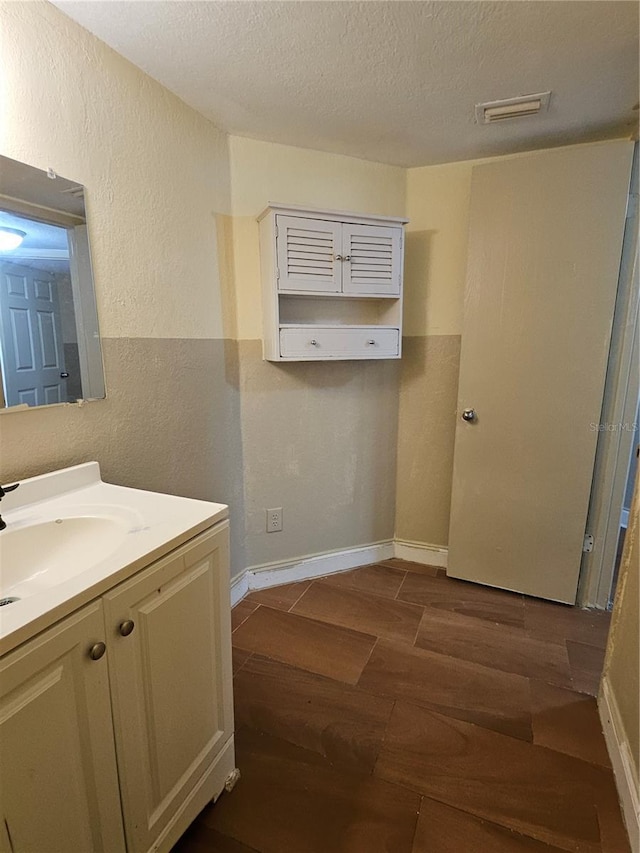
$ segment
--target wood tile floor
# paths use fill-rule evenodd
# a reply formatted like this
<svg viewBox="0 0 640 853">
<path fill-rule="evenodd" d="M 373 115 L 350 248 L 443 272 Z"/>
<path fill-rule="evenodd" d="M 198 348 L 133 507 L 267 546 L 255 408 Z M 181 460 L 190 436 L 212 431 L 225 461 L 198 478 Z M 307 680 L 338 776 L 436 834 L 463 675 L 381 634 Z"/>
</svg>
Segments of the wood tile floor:
<svg viewBox="0 0 640 853">
<path fill-rule="evenodd" d="M 443 571 L 395 559 L 326 578 L 252 593 L 233 609 L 237 764 L 243 776 L 235 789 L 205 809 L 176 846 L 172 853 L 521 853 L 576 851 L 583 853 L 629 853 L 595 700 L 609 624 L 609 614 L 585 612 L 447 578 Z"/>
</svg>

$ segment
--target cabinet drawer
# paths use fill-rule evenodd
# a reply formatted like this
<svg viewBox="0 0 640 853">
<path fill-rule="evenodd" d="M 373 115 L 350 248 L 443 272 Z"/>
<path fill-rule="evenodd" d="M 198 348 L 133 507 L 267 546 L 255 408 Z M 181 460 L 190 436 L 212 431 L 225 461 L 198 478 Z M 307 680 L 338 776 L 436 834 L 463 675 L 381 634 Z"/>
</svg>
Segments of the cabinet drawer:
<svg viewBox="0 0 640 853">
<path fill-rule="evenodd" d="M 280 329 L 280 354 L 282 358 L 302 359 L 306 360 L 317 359 L 365 359 L 398 357 L 399 353 L 399 329 L 371 327 L 347 327 L 341 328 L 319 327 L 301 327 Z"/>
</svg>

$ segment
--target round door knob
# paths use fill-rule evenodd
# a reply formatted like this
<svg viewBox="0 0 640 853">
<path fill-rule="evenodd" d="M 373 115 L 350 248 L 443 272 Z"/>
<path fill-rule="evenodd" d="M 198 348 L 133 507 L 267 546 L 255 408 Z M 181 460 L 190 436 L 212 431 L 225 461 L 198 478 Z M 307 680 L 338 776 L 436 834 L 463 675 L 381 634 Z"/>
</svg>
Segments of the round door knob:
<svg viewBox="0 0 640 853">
<path fill-rule="evenodd" d="M 338 261 L 342 261 L 343 259 L 342 255 L 338 254 L 335 255 L 335 260 Z"/>
<path fill-rule="evenodd" d="M 374 339 L 370 339 L 368 340 L 367 341 L 367 345 L 371 346 L 376 344 Z"/>
<path fill-rule="evenodd" d="M 90 658 L 95 661 L 103 657 L 106 651 L 106 646 L 104 642 L 99 642 L 90 647 L 88 654 Z"/>
<path fill-rule="evenodd" d="M 311 340 L 310 341 L 310 345 L 315 346 L 317 346 L 317 340 L 313 339 Z"/>
<path fill-rule="evenodd" d="M 474 408 L 467 408 L 463 410 L 462 417 L 463 421 L 472 422 L 476 420 L 476 414 Z"/>
<path fill-rule="evenodd" d="M 343 259 L 345 261 L 349 261 L 351 260 L 351 256 L 349 255 L 345 255 Z"/>
<path fill-rule="evenodd" d="M 135 625 L 134 620 L 124 620 L 119 626 L 119 633 L 124 637 L 129 636 L 133 632 Z"/>
</svg>

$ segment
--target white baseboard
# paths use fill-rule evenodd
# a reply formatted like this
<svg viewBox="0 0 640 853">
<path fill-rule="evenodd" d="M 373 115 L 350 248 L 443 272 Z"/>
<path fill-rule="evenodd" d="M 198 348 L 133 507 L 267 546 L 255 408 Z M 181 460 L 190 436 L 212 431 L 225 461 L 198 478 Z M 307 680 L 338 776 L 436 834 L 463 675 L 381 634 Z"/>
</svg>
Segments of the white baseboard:
<svg viewBox="0 0 640 853">
<path fill-rule="evenodd" d="M 426 543 L 415 542 L 407 540 L 394 539 L 394 557 L 422 564 L 444 568 L 447 568 L 448 549 Z"/>
<path fill-rule="evenodd" d="M 230 586 L 231 606 L 234 607 L 238 602 L 244 598 L 248 591 L 248 579 L 246 570 L 231 579 Z"/>
<path fill-rule="evenodd" d="M 394 556 L 393 542 L 390 540 L 370 545 L 306 556 L 293 561 L 281 561 L 248 568 L 231 582 L 231 601 L 232 607 L 245 596 L 249 590 L 263 589 L 275 586 L 324 576 L 352 569 L 360 566 L 383 561 Z"/>
<path fill-rule="evenodd" d="M 611 690 L 606 675 L 602 680 L 598 704 L 600 717 L 609 754 L 612 764 L 623 815 L 629 837 L 632 853 L 640 853 L 640 793 L 630 748 L 626 736 L 615 697 Z"/>
<path fill-rule="evenodd" d="M 428 566 L 447 567 L 447 549 L 421 542 L 413 542 L 403 539 L 394 539 L 339 551 L 328 551 L 323 554 L 314 554 L 294 560 L 289 560 L 257 566 L 252 566 L 231 580 L 231 606 L 234 607 L 251 589 L 264 589 L 282 584 L 322 577 L 373 563 L 379 563 L 394 557 Z"/>
<path fill-rule="evenodd" d="M 427 565 L 447 568 L 447 549 L 428 544 L 395 539 L 343 550 L 305 556 L 293 561 L 288 560 L 250 567 L 231 580 L 231 605 L 234 606 L 251 590 L 263 589 L 283 584 L 301 581 L 345 571 L 361 566 L 379 562 L 395 557 Z"/>
</svg>

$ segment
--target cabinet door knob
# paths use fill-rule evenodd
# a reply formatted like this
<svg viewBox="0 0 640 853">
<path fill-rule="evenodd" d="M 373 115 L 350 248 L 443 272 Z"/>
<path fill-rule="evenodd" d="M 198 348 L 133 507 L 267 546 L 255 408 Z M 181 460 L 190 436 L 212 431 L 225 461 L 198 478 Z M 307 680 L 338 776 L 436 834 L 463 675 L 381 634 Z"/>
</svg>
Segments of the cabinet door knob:
<svg viewBox="0 0 640 853">
<path fill-rule="evenodd" d="M 134 620 L 124 620 L 119 626 L 119 633 L 124 637 L 129 636 L 133 632 L 135 625 Z"/>
<path fill-rule="evenodd" d="M 351 256 L 349 255 L 345 255 L 343 259 L 345 261 L 349 261 L 351 260 Z"/>
<path fill-rule="evenodd" d="M 367 340 L 367 345 L 375 345 L 375 341 L 374 339 L 371 339 Z"/>
<path fill-rule="evenodd" d="M 311 339 L 309 343 L 313 346 L 317 346 L 317 340 L 315 339 Z"/>
<path fill-rule="evenodd" d="M 94 661 L 98 660 L 103 657 L 106 651 L 106 645 L 102 642 L 98 642 L 91 646 L 88 653 L 89 657 Z"/>
<path fill-rule="evenodd" d="M 335 260 L 338 261 L 342 261 L 343 259 L 342 255 L 338 254 L 335 255 Z"/>
</svg>

